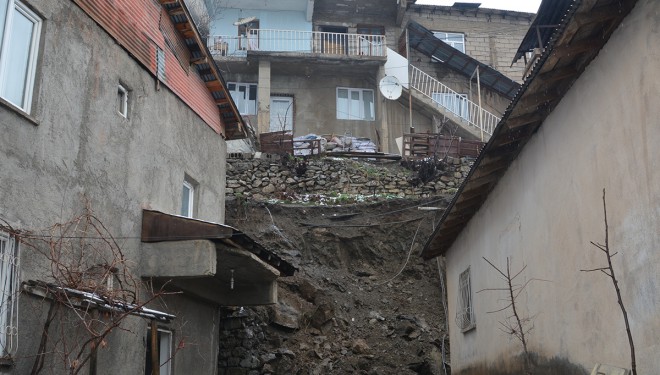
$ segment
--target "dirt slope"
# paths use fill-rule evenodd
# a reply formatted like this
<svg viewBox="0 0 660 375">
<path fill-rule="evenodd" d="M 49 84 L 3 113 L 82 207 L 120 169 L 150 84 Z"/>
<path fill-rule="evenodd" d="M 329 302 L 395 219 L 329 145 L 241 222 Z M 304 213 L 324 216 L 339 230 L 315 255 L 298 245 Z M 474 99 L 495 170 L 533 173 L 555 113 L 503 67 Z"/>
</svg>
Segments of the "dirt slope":
<svg viewBox="0 0 660 375">
<path fill-rule="evenodd" d="M 227 202 L 227 223 L 244 231 L 300 269 L 295 276 L 281 279 L 279 287 L 279 305 L 251 310 L 265 326 L 266 339 L 259 350 L 265 363 L 260 373 L 293 374 L 442 374 L 442 354 L 445 326 L 438 265 L 437 261 L 423 262 L 418 254 L 441 213 L 417 210 L 417 205 L 445 206 L 447 197 L 437 197 L 427 201 L 395 200 L 380 203 L 345 206 L 302 206 L 259 204 L 236 200 Z"/>
</svg>

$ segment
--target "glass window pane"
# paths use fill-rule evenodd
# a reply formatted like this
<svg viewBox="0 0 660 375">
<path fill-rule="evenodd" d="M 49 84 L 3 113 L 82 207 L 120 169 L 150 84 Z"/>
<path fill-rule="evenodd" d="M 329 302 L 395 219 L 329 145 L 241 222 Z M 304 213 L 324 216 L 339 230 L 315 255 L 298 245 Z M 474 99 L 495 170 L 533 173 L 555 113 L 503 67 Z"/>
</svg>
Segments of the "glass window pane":
<svg viewBox="0 0 660 375">
<path fill-rule="evenodd" d="M 348 119 L 348 89 L 337 89 L 337 119 Z"/>
<path fill-rule="evenodd" d="M 188 184 L 184 184 L 183 187 L 182 192 L 182 196 L 181 215 L 183 216 L 190 217 L 190 203 L 191 199 L 192 189 Z"/>
<path fill-rule="evenodd" d="M 350 93 L 349 111 L 349 119 L 361 119 L 360 112 L 360 105 L 361 107 L 360 99 L 360 92 L 356 90 L 352 90 Z"/>
<path fill-rule="evenodd" d="M 374 118 L 374 98 L 373 91 L 369 90 L 364 90 L 363 93 L 364 115 L 364 119 L 367 120 L 373 120 Z"/>
<path fill-rule="evenodd" d="M 8 1 L 10 0 L 0 0 L 0 48 L 2 45 L 2 41 L 4 32 L 6 15 L 8 6 Z"/>
<path fill-rule="evenodd" d="M 34 23 L 17 9 L 13 9 L 13 14 L 12 28 L 9 32 L 7 40 L 6 52 L 9 58 L 6 63 L 2 87 L 2 97 L 14 104 L 20 107 L 24 106 L 24 97 L 30 54 L 30 50 Z"/>
</svg>

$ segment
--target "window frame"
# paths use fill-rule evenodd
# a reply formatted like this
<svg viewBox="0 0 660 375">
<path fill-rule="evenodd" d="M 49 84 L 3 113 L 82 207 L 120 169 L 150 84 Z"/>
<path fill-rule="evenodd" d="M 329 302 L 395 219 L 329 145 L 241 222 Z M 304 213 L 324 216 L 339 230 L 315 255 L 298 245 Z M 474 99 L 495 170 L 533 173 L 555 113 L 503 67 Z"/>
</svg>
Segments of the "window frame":
<svg viewBox="0 0 660 375">
<path fill-rule="evenodd" d="M 6 10 L 5 19 L 0 26 L 2 29 L 2 38 L 0 41 L 0 97 L 3 101 L 8 103 L 27 114 L 31 113 L 35 84 L 35 79 L 39 54 L 39 44 L 41 37 L 41 30 L 43 19 L 23 2 L 19 0 L 8 0 Z M 4 57 L 11 55 L 8 51 L 11 45 L 9 42 L 14 19 L 14 10 L 20 13 L 27 19 L 33 23 L 32 30 L 32 35 L 29 42 L 29 49 L 26 66 L 25 76 L 22 89 L 22 103 L 17 103 L 6 97 L 4 92 L 6 83 L 5 80 L 12 73 L 7 71 L 9 58 Z"/>
<path fill-rule="evenodd" d="M 470 266 L 467 269 L 459 274 L 459 279 L 457 301 L 456 315 L 455 320 L 458 327 L 463 334 L 476 328 L 476 321 L 474 311 L 474 305 L 472 295 L 472 284 L 470 272 Z"/>
<path fill-rule="evenodd" d="M 194 218 L 194 211 L 195 195 L 196 187 L 194 183 L 187 178 L 185 178 L 182 185 L 182 193 L 181 198 L 182 196 L 180 211 L 179 211 L 181 216 L 190 218 Z M 187 187 L 188 191 L 188 202 L 187 213 L 184 213 L 184 192 Z"/>
<path fill-rule="evenodd" d="M 174 355 L 173 349 L 174 337 L 174 331 L 165 327 L 157 327 L 158 346 L 158 351 L 159 371 L 161 375 L 173 375 L 173 368 L 172 363 Z M 151 344 L 151 333 L 152 328 L 148 327 L 146 338 L 145 367 L 145 375 L 151 375 L 146 373 L 151 365 L 150 350 L 153 351 Z M 164 356 L 163 350 L 165 346 L 167 348 L 167 352 Z"/>
<path fill-rule="evenodd" d="M 375 98 L 373 89 L 342 87 L 336 87 L 336 118 L 339 120 L 366 121 L 375 121 Z M 354 116 L 351 110 L 351 99 L 351 94 L 357 92 L 359 96 L 358 100 L 359 104 L 357 117 Z M 346 95 L 347 105 L 347 112 L 341 111 L 339 106 L 340 101 L 339 92 L 342 90 L 346 90 L 347 96 Z M 371 96 L 369 111 L 369 117 L 365 117 L 365 108 L 366 104 L 364 94 L 365 92 L 369 92 Z"/>
<path fill-rule="evenodd" d="M 15 237 L 4 231 L 0 231 L 0 300 L 2 308 L 0 308 L 0 359 L 10 358 L 15 348 L 15 339 L 17 335 L 18 327 L 18 296 L 20 276 L 20 243 Z M 7 331 L 2 327 L 8 327 Z M 7 310 L 4 306 L 8 306 Z"/>
<path fill-rule="evenodd" d="M 232 97 L 232 99 L 236 105 L 238 110 L 241 115 L 257 115 L 258 109 L 258 83 L 229 82 L 227 83 L 227 89 Z M 245 94 L 245 98 L 242 102 L 243 104 L 241 109 L 239 103 L 240 101 L 236 100 L 233 93 L 237 95 L 241 94 L 239 87 L 243 85 L 246 89 Z M 250 100 L 250 94 L 253 87 L 256 95 L 254 101 Z M 234 90 L 230 90 L 229 87 L 232 85 L 236 86 Z M 249 104 L 253 101 L 253 105 Z"/>
<path fill-rule="evenodd" d="M 441 40 L 452 47 L 463 53 L 466 53 L 465 33 L 456 32 L 438 31 L 432 31 L 433 35 L 437 38 Z M 449 40 L 450 36 L 461 36 L 461 42 L 458 42 Z M 456 47 L 457 43 L 462 45 L 462 49 Z M 444 36 L 440 35 L 444 33 Z"/>
<path fill-rule="evenodd" d="M 119 96 L 121 92 L 121 100 L 119 104 L 119 108 L 117 110 L 120 115 L 124 118 L 128 118 L 128 107 L 129 95 L 129 91 L 125 86 L 120 83 L 118 85 L 118 94 Z"/>
</svg>

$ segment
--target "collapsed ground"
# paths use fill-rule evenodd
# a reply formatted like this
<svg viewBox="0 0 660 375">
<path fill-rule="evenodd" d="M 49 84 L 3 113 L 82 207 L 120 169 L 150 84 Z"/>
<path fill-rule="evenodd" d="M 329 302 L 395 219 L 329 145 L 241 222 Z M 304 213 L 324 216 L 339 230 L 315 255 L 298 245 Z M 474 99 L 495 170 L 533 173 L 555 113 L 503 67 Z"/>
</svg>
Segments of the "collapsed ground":
<svg viewBox="0 0 660 375">
<path fill-rule="evenodd" d="M 445 374 L 443 367 L 443 349 L 448 362 L 448 350 L 438 261 L 422 261 L 418 254 L 443 211 L 421 211 L 416 208 L 421 205 L 445 207 L 450 196 L 437 196 L 432 198 L 391 200 L 375 203 L 338 206 L 287 205 L 231 199 L 227 203 L 227 224 L 237 227 L 296 266 L 298 270 L 294 277 L 279 279 L 279 305 L 243 310 L 239 313 L 251 314 L 264 335 L 258 346 L 249 350 L 255 359 L 253 370 L 244 373 L 306 374 Z"/>
</svg>

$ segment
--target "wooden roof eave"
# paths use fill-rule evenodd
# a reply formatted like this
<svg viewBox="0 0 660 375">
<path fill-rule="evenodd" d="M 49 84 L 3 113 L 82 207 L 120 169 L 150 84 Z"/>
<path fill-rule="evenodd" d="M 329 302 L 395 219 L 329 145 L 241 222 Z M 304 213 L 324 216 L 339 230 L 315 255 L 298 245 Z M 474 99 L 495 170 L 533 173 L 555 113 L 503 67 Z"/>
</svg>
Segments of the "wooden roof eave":
<svg viewBox="0 0 660 375">
<path fill-rule="evenodd" d="M 191 60 L 190 63 L 199 69 L 199 64 L 207 64 L 214 79 L 206 82 L 207 89 L 212 93 L 219 91 L 229 101 L 221 103 L 217 103 L 221 116 L 221 121 L 225 127 L 223 137 L 229 140 L 247 138 L 247 130 L 242 118 L 236 106 L 231 97 L 226 84 L 206 44 L 202 39 L 200 34 L 195 26 L 191 15 L 183 0 L 159 0 L 159 3 L 164 6 L 177 30 L 186 39 L 193 39 L 199 48 L 202 56 Z M 228 124 L 226 120 L 222 117 L 222 113 L 231 112 L 231 117 L 236 119 L 233 123 Z M 183 16 L 186 21 L 177 23 L 174 19 L 177 16 Z M 179 6 L 174 8 L 165 6 Z M 210 85 L 209 82 L 215 82 Z"/>
<path fill-rule="evenodd" d="M 421 255 L 424 259 L 429 259 L 446 253 L 464 228 L 480 208 L 518 154 L 587 66 L 605 44 L 616 27 L 634 6 L 637 0 L 624 0 L 623 5 L 617 3 L 618 10 L 615 17 L 610 17 L 613 5 L 607 4 L 607 0 L 589 0 L 581 3 L 575 8 L 571 8 L 538 62 L 510 105 L 494 132 L 444 213 L 439 224 L 424 246 Z M 577 27 L 571 25 L 576 18 L 581 24 Z M 465 195 L 473 194 L 477 188 L 477 199 Z"/>
</svg>

